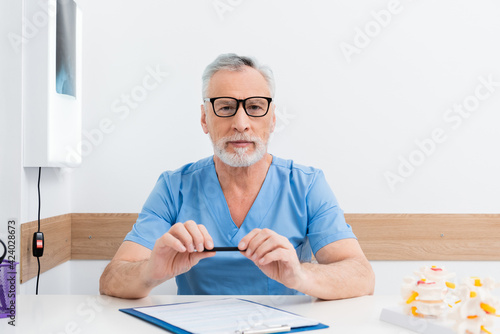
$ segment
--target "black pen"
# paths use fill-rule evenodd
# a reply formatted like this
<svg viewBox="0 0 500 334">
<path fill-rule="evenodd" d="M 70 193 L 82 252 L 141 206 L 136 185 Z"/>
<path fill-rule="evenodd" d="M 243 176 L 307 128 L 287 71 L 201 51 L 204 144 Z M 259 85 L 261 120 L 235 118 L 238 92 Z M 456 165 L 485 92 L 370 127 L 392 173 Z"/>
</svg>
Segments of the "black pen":
<svg viewBox="0 0 500 334">
<path fill-rule="evenodd" d="M 226 251 L 241 251 L 237 248 L 239 247 L 215 247 L 212 249 L 206 249 L 202 250 L 205 252 L 209 252 Z M 241 250 L 244 251 L 246 250 Z"/>
</svg>

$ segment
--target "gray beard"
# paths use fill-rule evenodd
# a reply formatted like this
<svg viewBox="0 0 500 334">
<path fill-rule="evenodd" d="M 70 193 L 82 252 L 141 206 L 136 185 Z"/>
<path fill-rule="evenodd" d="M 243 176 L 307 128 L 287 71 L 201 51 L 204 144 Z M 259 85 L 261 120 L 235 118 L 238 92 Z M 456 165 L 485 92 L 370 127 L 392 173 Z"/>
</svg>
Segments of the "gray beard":
<svg viewBox="0 0 500 334">
<path fill-rule="evenodd" d="M 237 134 L 232 136 L 219 139 L 215 144 L 212 139 L 215 155 L 224 163 L 232 167 L 248 167 L 254 164 L 263 158 L 267 152 L 267 144 L 258 137 L 240 134 Z M 252 141 L 255 145 L 255 151 L 247 154 L 248 148 L 235 148 L 235 153 L 230 153 L 226 151 L 226 143 L 230 141 L 236 141 L 239 140 Z"/>
</svg>

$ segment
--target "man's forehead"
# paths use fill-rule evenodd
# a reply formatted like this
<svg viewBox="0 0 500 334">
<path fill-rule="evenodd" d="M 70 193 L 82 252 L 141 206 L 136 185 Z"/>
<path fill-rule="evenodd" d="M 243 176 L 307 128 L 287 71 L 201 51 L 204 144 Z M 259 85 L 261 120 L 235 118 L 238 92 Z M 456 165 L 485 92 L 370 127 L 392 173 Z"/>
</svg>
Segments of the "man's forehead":
<svg viewBox="0 0 500 334">
<path fill-rule="evenodd" d="M 234 94 L 246 95 L 247 94 L 254 95 L 269 96 L 270 93 L 268 83 L 262 74 L 255 69 L 248 66 L 244 66 L 240 69 L 236 70 L 230 70 L 226 69 L 220 70 L 213 75 L 208 86 L 208 92 L 209 96 L 213 97 L 216 95 L 220 96 L 220 94 Z"/>
</svg>

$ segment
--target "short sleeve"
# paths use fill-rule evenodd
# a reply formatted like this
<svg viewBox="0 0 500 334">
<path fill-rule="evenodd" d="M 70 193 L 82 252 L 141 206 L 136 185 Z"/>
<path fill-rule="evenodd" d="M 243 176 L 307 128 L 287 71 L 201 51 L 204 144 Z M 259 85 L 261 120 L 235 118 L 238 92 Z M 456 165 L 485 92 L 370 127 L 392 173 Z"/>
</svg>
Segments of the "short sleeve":
<svg viewBox="0 0 500 334">
<path fill-rule="evenodd" d="M 126 236 L 124 240 L 135 242 L 152 250 L 156 240 L 169 230 L 176 221 L 177 212 L 176 208 L 177 204 L 172 194 L 175 190 L 172 185 L 170 175 L 166 172 L 160 176 L 145 203 L 132 230 Z"/>
<path fill-rule="evenodd" d="M 308 236 L 314 255 L 321 248 L 330 243 L 343 239 L 352 238 L 356 238 L 350 226 L 346 223 L 343 210 L 339 206 L 335 197 L 325 178 L 324 173 L 320 170 L 317 171 L 306 196 L 308 219 Z"/>
</svg>

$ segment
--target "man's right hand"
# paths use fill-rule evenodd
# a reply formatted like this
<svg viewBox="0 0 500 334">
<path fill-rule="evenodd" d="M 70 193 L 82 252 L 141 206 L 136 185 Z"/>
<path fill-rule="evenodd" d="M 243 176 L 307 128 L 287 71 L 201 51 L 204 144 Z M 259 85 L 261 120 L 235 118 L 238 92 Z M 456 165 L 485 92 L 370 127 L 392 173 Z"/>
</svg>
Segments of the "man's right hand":
<svg viewBox="0 0 500 334">
<path fill-rule="evenodd" d="M 201 252 L 205 249 L 212 249 L 214 246 L 213 241 L 205 226 L 196 223 L 191 220 L 184 223 L 177 223 L 172 226 L 169 231 L 159 238 L 156 242 L 146 266 L 146 270 L 143 274 L 143 278 L 147 284 L 155 286 L 169 279 L 188 271 L 202 259 L 214 256 L 216 252 Z"/>
</svg>

